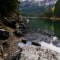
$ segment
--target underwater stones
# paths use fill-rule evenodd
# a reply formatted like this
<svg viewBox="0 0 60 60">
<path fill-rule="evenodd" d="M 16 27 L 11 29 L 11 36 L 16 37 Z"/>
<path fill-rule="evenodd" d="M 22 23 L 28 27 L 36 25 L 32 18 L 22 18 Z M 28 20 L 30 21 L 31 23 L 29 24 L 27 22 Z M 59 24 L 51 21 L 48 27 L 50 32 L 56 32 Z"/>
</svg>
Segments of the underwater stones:
<svg viewBox="0 0 60 60">
<path fill-rule="evenodd" d="M 52 41 L 50 40 L 44 40 L 44 42 L 49 43 Z"/>
<path fill-rule="evenodd" d="M 52 45 L 55 45 L 56 47 L 60 47 L 60 41 L 58 40 L 56 41 L 51 42 L 54 44 Z"/>
</svg>

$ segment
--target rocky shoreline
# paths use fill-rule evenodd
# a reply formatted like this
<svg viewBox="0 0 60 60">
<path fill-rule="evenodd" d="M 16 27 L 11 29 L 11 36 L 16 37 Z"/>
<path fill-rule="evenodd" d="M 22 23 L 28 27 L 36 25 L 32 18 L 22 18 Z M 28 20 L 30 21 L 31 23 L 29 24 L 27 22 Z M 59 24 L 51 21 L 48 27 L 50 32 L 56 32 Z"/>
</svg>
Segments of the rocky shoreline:
<svg viewBox="0 0 60 60">
<path fill-rule="evenodd" d="M 43 46 L 39 46 L 31 45 L 32 46 L 27 46 L 29 47 L 25 46 L 21 48 L 20 46 L 20 48 L 16 53 L 15 51 L 15 55 L 9 57 L 11 58 L 7 60 L 60 60 L 60 53 L 58 53 L 55 51 L 49 49 Z"/>
<path fill-rule="evenodd" d="M 20 60 L 60 60 L 60 54 L 55 52 L 56 51 L 52 51 L 46 48 L 47 47 L 42 47 L 30 46 L 31 47 L 26 47 L 22 48 L 21 56 L 19 57 L 21 57 Z"/>
<path fill-rule="evenodd" d="M 18 59 L 17 60 L 60 60 L 60 53 L 54 50 L 52 50 L 46 47 L 46 46 L 39 44 L 40 38 L 41 38 L 41 35 L 39 33 L 32 33 L 30 36 L 29 34 L 25 36 L 25 38 L 24 39 L 22 38 L 22 40 L 20 42 L 17 43 L 18 48 L 20 48 L 17 50 L 18 52 L 16 53 L 17 55 L 14 54 L 13 56 L 10 56 L 10 58 L 13 58 L 8 60 Z M 45 36 L 45 38 L 43 39 L 44 42 L 44 39 L 46 40 L 45 42 L 47 43 L 50 44 L 50 42 L 49 41 L 52 41 L 53 38 L 52 37 L 48 38 L 47 40 L 45 38 L 47 37 L 44 35 L 43 37 Z M 30 38 L 27 38 L 29 36 Z M 48 41 L 48 39 L 51 39 Z M 39 38 L 37 36 L 39 36 Z M 37 40 L 36 38 L 38 38 Z M 30 39 L 29 41 L 28 39 Z M 31 37 L 31 36 L 33 36 Z M 14 55 L 16 55 L 14 56 Z M 35 39 L 36 39 L 36 40 Z M 43 43 L 42 43 L 43 44 Z M 16 58 L 17 57 L 17 58 Z"/>
<path fill-rule="evenodd" d="M 46 42 L 47 44 L 50 44 L 52 42 L 55 45 L 55 47 L 60 47 L 60 41 L 59 42 L 57 38 L 55 37 L 54 33 L 53 35 L 48 33 L 48 32 L 47 33 L 45 31 L 42 30 L 42 31 L 40 30 L 37 33 L 36 31 L 33 31 L 32 32 L 31 31 L 25 34 L 25 32 L 30 30 L 27 30 L 24 32 L 23 29 L 25 30 L 26 27 L 25 25 L 25 23 L 27 24 L 26 22 L 24 23 L 24 22 L 23 22 L 19 24 L 20 23 L 16 24 L 17 26 L 14 26 L 17 27 L 17 29 L 13 29 L 11 28 L 12 25 L 11 25 L 11 22 L 12 22 L 12 24 L 14 23 L 12 21 L 6 20 L 4 22 L 8 21 L 8 23 L 10 23 L 9 25 L 10 27 L 7 27 L 9 31 L 8 32 L 9 32 L 9 38 L 7 39 L 8 46 L 7 45 L 3 47 L 6 47 L 6 49 L 4 48 L 4 50 L 3 50 L 3 56 L 2 59 L 0 58 L 0 60 L 60 60 L 60 53 L 56 52 L 55 50 L 51 50 L 51 49 L 47 48 L 47 46 L 42 45 L 43 43 L 40 44 L 39 42 L 42 42 L 43 41 L 43 42 Z M 23 35 L 24 33 L 25 35 Z M 22 35 L 24 36 L 22 37 Z M 23 26 L 21 27 L 21 26 Z M 21 33 L 21 32 L 23 32 Z M 5 24 L 6 25 L 6 24 Z M 15 25 L 15 24 L 14 24 Z M 22 24 L 22 25 L 21 25 Z M 22 29 L 22 30 L 21 30 Z M 49 46 L 48 47 L 49 47 Z"/>
<path fill-rule="evenodd" d="M 44 35 L 43 34 L 41 35 L 40 33 L 32 33 L 32 34 L 30 34 L 29 33 L 25 35 L 25 37 L 22 37 L 22 38 L 16 38 L 16 36 L 14 37 L 13 36 L 10 37 L 10 42 L 9 43 L 10 43 L 10 48 L 9 49 L 10 49 L 10 52 L 7 52 L 8 53 L 7 56 L 5 56 L 6 58 L 5 60 L 60 60 L 60 53 L 57 52 L 48 48 L 44 46 L 41 46 L 40 44 L 37 43 L 40 42 L 41 40 L 47 43 L 50 44 L 50 42 L 52 41 L 53 38 L 52 37 L 48 37 L 47 35 Z M 22 46 L 22 45 L 19 46 L 18 43 L 26 44 Z M 31 41 L 31 42 L 28 41 Z M 26 40 L 24 41 L 24 40 Z M 31 42 L 33 42 L 31 43 Z M 44 38 L 43 37 L 44 37 Z M 42 38 L 43 38 L 43 39 Z M 49 40 L 48 40 L 49 39 Z M 5 55 L 6 55 L 6 54 Z"/>
</svg>

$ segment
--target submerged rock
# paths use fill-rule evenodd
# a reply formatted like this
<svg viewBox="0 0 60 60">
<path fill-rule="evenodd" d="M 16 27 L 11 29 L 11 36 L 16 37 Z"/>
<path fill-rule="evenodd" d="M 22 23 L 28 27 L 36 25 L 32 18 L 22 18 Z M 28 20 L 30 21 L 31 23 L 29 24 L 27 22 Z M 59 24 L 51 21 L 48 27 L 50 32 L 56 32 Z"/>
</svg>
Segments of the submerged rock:
<svg viewBox="0 0 60 60">
<path fill-rule="evenodd" d="M 58 40 L 56 41 L 51 42 L 57 47 L 60 47 L 60 40 Z"/>
</svg>

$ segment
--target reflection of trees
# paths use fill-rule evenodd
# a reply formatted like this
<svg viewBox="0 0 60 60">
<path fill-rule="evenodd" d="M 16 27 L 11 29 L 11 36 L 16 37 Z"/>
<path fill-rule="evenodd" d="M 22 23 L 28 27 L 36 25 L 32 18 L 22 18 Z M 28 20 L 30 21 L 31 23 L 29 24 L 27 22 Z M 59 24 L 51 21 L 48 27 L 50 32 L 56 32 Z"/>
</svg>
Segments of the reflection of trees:
<svg viewBox="0 0 60 60">
<path fill-rule="evenodd" d="M 54 31 L 56 36 L 60 38 L 60 21 L 55 21 L 54 24 Z"/>
<path fill-rule="evenodd" d="M 56 36 L 60 38 L 60 21 L 55 21 L 54 24 L 54 31 Z M 60 0 L 57 0 L 57 3 L 55 4 L 55 8 L 53 8 L 54 11 L 53 12 L 56 17 L 60 17 Z"/>
</svg>

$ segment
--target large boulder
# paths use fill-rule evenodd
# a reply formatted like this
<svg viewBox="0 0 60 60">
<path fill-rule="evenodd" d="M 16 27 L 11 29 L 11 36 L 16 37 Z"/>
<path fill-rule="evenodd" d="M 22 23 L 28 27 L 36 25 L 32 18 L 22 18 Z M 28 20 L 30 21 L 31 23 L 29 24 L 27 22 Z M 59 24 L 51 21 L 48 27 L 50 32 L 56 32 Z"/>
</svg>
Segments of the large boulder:
<svg viewBox="0 0 60 60">
<path fill-rule="evenodd" d="M 5 31 L 4 29 L 0 29 L 0 40 L 4 40 L 8 39 L 9 35 L 9 32 Z"/>
</svg>

